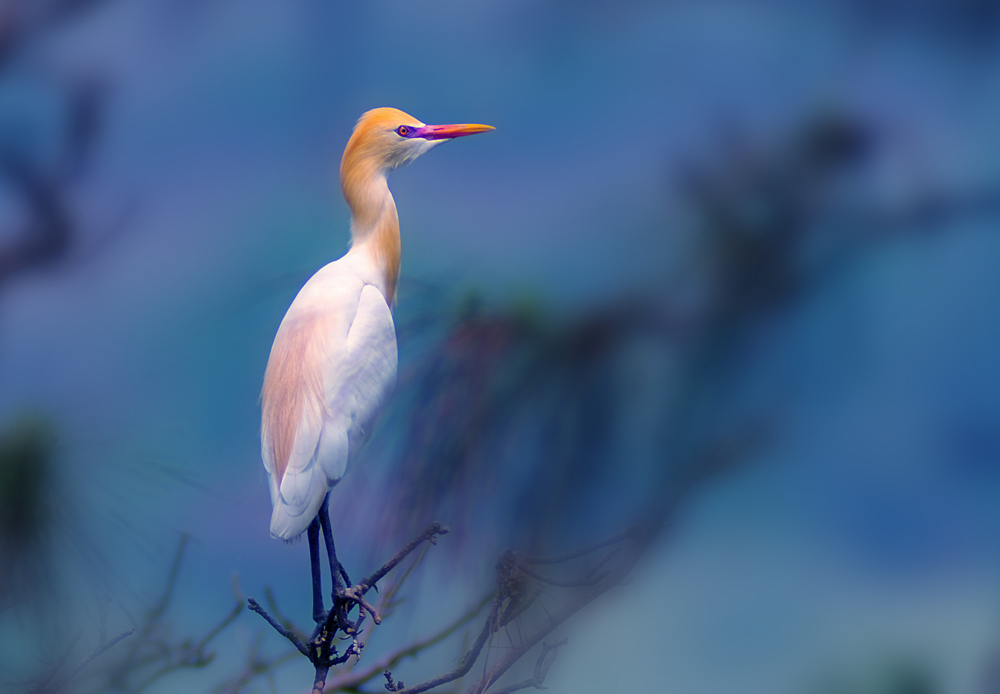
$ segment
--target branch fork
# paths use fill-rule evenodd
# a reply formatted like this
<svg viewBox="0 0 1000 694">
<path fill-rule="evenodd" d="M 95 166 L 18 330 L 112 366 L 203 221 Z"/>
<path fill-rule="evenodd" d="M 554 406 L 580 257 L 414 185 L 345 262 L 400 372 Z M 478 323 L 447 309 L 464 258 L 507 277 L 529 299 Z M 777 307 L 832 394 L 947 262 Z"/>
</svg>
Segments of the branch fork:
<svg viewBox="0 0 1000 694">
<path fill-rule="evenodd" d="M 253 598 L 248 599 L 248 609 L 260 615 L 282 636 L 288 640 L 315 668 L 313 692 L 320 693 L 324 691 L 327 675 L 331 667 L 345 663 L 352 657 L 360 658 L 365 643 L 359 639 L 362 623 L 369 614 L 376 625 L 381 624 L 381 618 L 376 609 L 365 598 L 366 593 L 410 554 L 425 542 L 436 544 L 437 537 L 448 533 L 450 529 L 436 521 L 398 552 L 395 556 L 368 577 L 348 588 L 343 588 L 339 583 L 334 591 L 330 610 L 316 615 L 316 626 L 309 640 L 305 642 L 274 618 Z M 336 648 L 337 635 L 341 632 L 350 643 L 341 655 Z M 356 605 L 358 609 L 357 619 L 352 620 L 349 615 Z"/>
</svg>

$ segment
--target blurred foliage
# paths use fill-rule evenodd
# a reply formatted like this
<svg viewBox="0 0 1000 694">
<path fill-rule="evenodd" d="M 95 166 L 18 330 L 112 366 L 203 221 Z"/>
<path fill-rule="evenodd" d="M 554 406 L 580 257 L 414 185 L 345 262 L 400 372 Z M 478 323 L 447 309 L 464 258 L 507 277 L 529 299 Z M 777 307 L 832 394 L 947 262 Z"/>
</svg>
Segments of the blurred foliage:
<svg viewBox="0 0 1000 694">
<path fill-rule="evenodd" d="M 54 438 L 51 426 L 46 420 L 36 417 L 25 417 L 11 425 L 0 440 L 0 535 L 3 539 L 2 548 L 13 553 L 38 540 L 50 510 L 46 508 L 45 487 L 51 483 L 49 479 Z"/>
<path fill-rule="evenodd" d="M 440 498 L 470 499 L 499 488 L 512 472 L 524 479 L 510 515 L 548 523 L 565 508 L 566 497 L 581 499 L 605 473 L 599 467 L 606 460 L 616 412 L 617 395 L 613 391 L 613 360 L 620 356 L 630 319 L 616 310 L 588 317 L 572 325 L 549 325 L 516 309 L 510 313 L 489 313 L 479 310 L 465 311 L 443 338 L 423 355 L 415 370 L 404 374 L 399 390 L 411 415 L 404 429 L 403 453 L 399 463 L 396 508 L 410 510 L 409 522 L 418 522 L 432 512 L 425 505 Z M 524 468 L 516 471 L 500 464 L 518 430 L 525 431 L 536 448 L 524 450 Z M 394 531 L 409 531 L 408 523 Z"/>
<path fill-rule="evenodd" d="M 33 597 L 51 602 L 48 613 L 57 619 L 38 622 L 39 615 L 31 602 L 21 601 L 0 612 L 0 627 L 7 628 L 23 626 L 27 632 L 41 627 L 46 645 L 18 663 L 0 660 L 6 667 L 0 676 L 0 690 L 36 694 L 55 694 L 59 692 L 115 692 L 138 694 L 184 670 L 203 669 L 213 662 L 216 654 L 208 648 L 245 610 L 243 598 L 234 579 L 234 604 L 226 615 L 200 638 L 175 635 L 176 627 L 168 617 L 175 606 L 176 585 L 188 538 L 182 535 L 163 590 L 133 628 L 108 638 L 110 597 L 100 598 L 96 623 L 84 621 L 86 628 L 78 629 L 74 626 L 80 616 L 76 607 L 60 596 L 48 580 Z"/>
<path fill-rule="evenodd" d="M 974 52 L 994 46 L 1000 33 L 1000 3 L 995 0 L 848 0 L 845 4 L 855 12 L 859 21 L 868 32 L 875 32 L 893 26 L 912 26 L 924 33 L 929 40 L 937 42 L 956 43 L 961 50 Z"/>
<path fill-rule="evenodd" d="M 42 73 L 49 84 L 56 89 L 63 107 L 59 114 L 59 132 L 42 135 L 43 126 L 28 115 L 9 112 L 0 114 L 0 185 L 12 192 L 23 211 L 14 233 L 0 234 L 0 288 L 13 277 L 30 270 L 55 266 L 70 256 L 81 233 L 73 199 L 74 190 L 85 176 L 102 133 L 107 84 L 94 75 L 78 74 L 70 76 L 51 75 L 40 65 L 25 66 L 34 49 L 52 33 L 106 4 L 109 0 L 8 0 L 0 10 L 0 90 L 5 79 L 17 79 L 16 67 Z M 57 141 L 61 149 L 54 158 L 36 145 L 47 140 Z"/>
<path fill-rule="evenodd" d="M 875 143 L 871 130 L 854 118 L 823 112 L 773 149 L 755 153 L 741 137 L 727 149 L 728 156 L 713 169 L 687 167 L 680 182 L 699 219 L 698 283 L 710 282 L 697 305 L 679 306 L 675 300 L 687 278 L 669 278 L 664 292 L 610 299 L 605 306 L 570 315 L 557 315 L 535 302 L 517 302 L 509 307 L 487 307 L 472 294 L 458 301 L 453 313 L 433 308 L 450 303 L 435 295 L 406 297 L 421 308 L 399 327 L 401 343 L 428 345 L 402 372 L 393 409 L 402 420 L 391 513 L 382 517 L 384 531 L 401 538 L 429 517 L 447 516 L 459 528 L 475 528 L 485 509 L 505 508 L 503 523 L 512 530 L 505 539 L 520 547 L 607 531 L 640 508 L 648 512 L 670 497 L 670 488 L 725 450 L 730 462 L 746 458 L 761 442 L 766 415 L 746 412 L 731 422 L 719 420 L 742 380 L 737 370 L 761 322 L 803 297 L 819 278 L 800 259 L 820 216 L 829 213 L 834 181 L 864 164 Z M 636 431 L 633 418 L 646 416 L 654 430 L 653 452 L 629 450 Z M 851 239 L 852 250 L 865 247 L 861 240 Z M 844 253 L 847 241 L 834 251 Z"/>
<path fill-rule="evenodd" d="M 43 548 L 47 547 L 54 511 L 52 490 L 56 485 L 53 475 L 53 460 L 55 439 L 53 426 L 45 419 L 36 415 L 21 415 L 0 436 L 0 607 L 23 600 L 31 589 L 42 577 L 44 564 L 47 560 Z"/>
<path fill-rule="evenodd" d="M 144 615 L 134 634 L 106 656 L 100 667 L 95 667 L 83 681 L 92 687 L 87 691 L 138 694 L 164 679 L 184 670 L 203 669 L 213 662 L 216 654 L 209 650 L 210 645 L 244 612 L 244 600 L 234 579 L 233 586 L 234 604 L 220 621 L 199 638 L 174 635 L 175 627 L 167 618 L 174 601 L 176 584 L 188 537 L 182 536 L 163 592 Z"/>
<path fill-rule="evenodd" d="M 817 690 L 823 694 L 938 694 L 944 691 L 930 666 L 918 658 L 897 658 L 882 662 L 862 674 L 850 676 L 842 674 L 831 678 L 832 681 L 825 684 Z"/>
</svg>

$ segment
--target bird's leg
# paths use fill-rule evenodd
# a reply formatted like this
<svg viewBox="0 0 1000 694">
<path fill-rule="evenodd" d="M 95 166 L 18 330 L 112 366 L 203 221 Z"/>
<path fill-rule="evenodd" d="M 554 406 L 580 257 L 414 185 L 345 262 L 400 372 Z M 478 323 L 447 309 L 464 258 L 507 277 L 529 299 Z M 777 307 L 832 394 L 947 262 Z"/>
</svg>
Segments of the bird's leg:
<svg viewBox="0 0 1000 694">
<path fill-rule="evenodd" d="M 329 519 L 328 504 L 329 494 L 328 494 L 321 507 L 318 517 L 322 527 L 332 576 L 334 600 L 338 594 L 351 585 L 351 583 L 346 571 L 337 559 L 331 524 Z"/>
<path fill-rule="evenodd" d="M 328 509 L 329 494 L 324 499 L 318 518 L 323 531 L 332 578 L 331 605 L 330 617 L 335 616 L 340 629 L 344 630 L 345 634 L 353 635 L 355 639 L 353 648 L 357 647 L 357 628 L 360 624 L 363 614 L 359 614 L 359 619 L 353 623 L 349 620 L 348 614 L 351 608 L 351 604 L 345 597 L 348 588 L 351 584 L 346 572 L 337 559 L 332 530 Z M 342 581 L 342 577 L 346 582 L 346 586 Z"/>
<path fill-rule="evenodd" d="M 312 579 L 313 611 L 313 619 L 318 625 L 326 619 L 326 613 L 324 609 L 322 595 L 322 584 L 318 540 L 320 525 L 319 519 L 313 519 L 307 530 L 307 534 L 310 552 Z"/>
</svg>

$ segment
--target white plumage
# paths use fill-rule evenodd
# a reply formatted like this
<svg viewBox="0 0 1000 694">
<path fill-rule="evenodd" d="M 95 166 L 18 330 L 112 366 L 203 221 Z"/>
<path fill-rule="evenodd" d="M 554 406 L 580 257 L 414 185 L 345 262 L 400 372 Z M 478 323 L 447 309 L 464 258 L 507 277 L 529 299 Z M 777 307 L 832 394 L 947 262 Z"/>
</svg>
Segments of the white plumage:
<svg viewBox="0 0 1000 694">
<path fill-rule="evenodd" d="M 386 182 L 386 172 L 419 156 L 444 140 L 494 129 L 484 125 L 426 125 L 398 109 L 382 108 L 367 112 L 360 119 L 346 147 L 341 164 L 341 185 L 352 212 L 352 248 L 344 257 L 320 269 L 300 290 L 279 326 L 268 361 L 262 392 L 261 454 L 269 480 L 273 510 L 270 529 L 273 536 L 288 540 L 300 534 L 316 519 L 330 488 L 341 479 L 367 440 L 393 388 L 396 376 L 397 350 L 391 309 L 399 270 L 400 244 L 397 211 Z"/>
<path fill-rule="evenodd" d="M 380 284 L 378 270 L 367 247 L 357 245 L 343 258 L 324 267 L 309 280 L 296 297 L 279 327 L 271 359 L 281 343 L 305 339 L 315 341 L 317 358 L 308 353 L 300 356 L 307 368 L 316 370 L 322 388 L 304 388 L 306 399 L 300 405 L 299 420 L 283 475 L 279 475 L 267 429 L 262 429 L 263 461 L 269 476 L 273 512 L 270 529 L 273 536 L 289 540 L 304 531 L 316 515 L 329 488 L 342 478 L 369 436 L 393 388 L 396 379 L 397 349 L 392 315 Z M 308 376 L 297 379 L 299 388 L 308 383 Z"/>
</svg>

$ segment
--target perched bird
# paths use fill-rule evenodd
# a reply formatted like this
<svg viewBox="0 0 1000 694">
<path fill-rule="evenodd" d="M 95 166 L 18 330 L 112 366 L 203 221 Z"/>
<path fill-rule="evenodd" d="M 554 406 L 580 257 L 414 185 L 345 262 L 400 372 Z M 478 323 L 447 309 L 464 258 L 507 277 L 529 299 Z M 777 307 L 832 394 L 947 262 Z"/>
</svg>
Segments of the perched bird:
<svg viewBox="0 0 1000 694">
<path fill-rule="evenodd" d="M 400 265 L 400 234 L 396 207 L 386 182 L 387 171 L 409 162 L 446 140 L 493 130 L 491 126 L 474 124 L 428 125 L 395 108 L 378 108 L 362 114 L 345 148 L 340 169 L 342 192 L 352 212 L 350 250 L 341 258 L 323 267 L 308 280 L 291 304 L 278 329 L 265 372 L 262 394 L 261 448 L 264 467 L 268 473 L 273 510 L 270 527 L 273 537 L 290 540 L 308 528 L 315 588 L 318 574 L 318 530 L 323 527 L 335 587 L 343 570 L 336 562 L 327 509 L 328 490 L 341 479 L 369 437 L 396 379 L 397 351 L 392 311 Z"/>
</svg>

